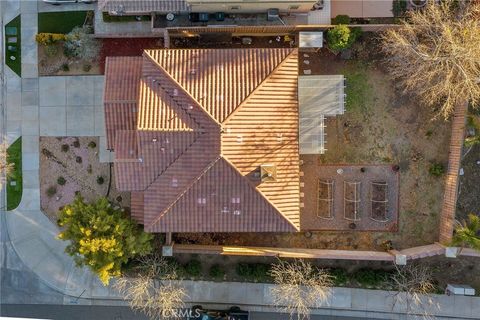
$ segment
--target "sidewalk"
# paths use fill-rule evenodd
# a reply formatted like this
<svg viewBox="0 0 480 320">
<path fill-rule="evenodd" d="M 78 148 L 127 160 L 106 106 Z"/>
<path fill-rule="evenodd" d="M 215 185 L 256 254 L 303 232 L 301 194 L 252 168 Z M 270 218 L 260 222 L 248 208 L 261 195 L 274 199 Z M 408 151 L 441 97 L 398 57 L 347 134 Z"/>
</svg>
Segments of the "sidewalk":
<svg viewBox="0 0 480 320">
<path fill-rule="evenodd" d="M 63 136 L 67 135 L 86 136 L 100 136 L 100 146 L 104 145 L 103 94 L 103 76 L 38 77 L 36 34 L 37 30 L 37 1 L 9 1 L 6 5 L 4 24 L 21 13 L 22 59 L 22 79 L 5 66 L 6 112 L 7 125 L 5 132 L 9 144 L 22 135 L 22 164 L 24 187 L 21 203 L 17 209 L 4 213 L 9 244 L 24 264 L 49 286 L 66 295 L 89 298 L 95 296 L 111 299 L 112 295 L 86 268 L 80 269 L 76 267 L 71 257 L 64 252 L 65 243 L 56 239 L 59 229 L 47 219 L 40 209 L 39 174 L 39 136 Z M 102 161 L 109 161 L 109 152 L 101 152 Z"/>
</svg>

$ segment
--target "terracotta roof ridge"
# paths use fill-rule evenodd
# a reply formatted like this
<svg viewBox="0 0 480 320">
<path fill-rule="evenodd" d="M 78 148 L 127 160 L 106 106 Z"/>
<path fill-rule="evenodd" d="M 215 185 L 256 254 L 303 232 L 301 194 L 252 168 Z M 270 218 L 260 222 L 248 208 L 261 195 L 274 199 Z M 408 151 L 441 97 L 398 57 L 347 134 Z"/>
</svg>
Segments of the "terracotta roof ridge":
<svg viewBox="0 0 480 320">
<path fill-rule="evenodd" d="M 294 223 L 279 210 L 277 206 L 269 200 L 267 196 L 260 190 L 254 186 L 252 182 L 247 178 L 242 175 L 242 174 L 237 168 L 229 159 L 222 155 L 220 155 L 220 159 L 221 157 L 227 163 L 243 178 L 250 187 L 254 189 L 254 191 L 261 195 L 282 217 L 286 220 L 298 231 L 300 230 L 298 226 Z"/>
<path fill-rule="evenodd" d="M 176 197 L 174 201 L 173 201 L 147 226 L 146 225 L 146 230 L 147 228 L 152 226 L 160 220 L 163 216 L 167 214 L 170 209 L 192 188 L 194 184 L 198 181 L 217 163 L 222 157 L 218 156 L 204 168 L 200 174 L 192 180 L 182 192 Z"/>
<path fill-rule="evenodd" d="M 172 77 L 170 73 L 167 72 L 165 68 L 164 68 L 149 54 L 148 50 L 144 50 L 144 55 L 161 70 L 168 78 L 171 81 L 179 87 L 177 88 L 181 88 L 182 92 L 195 102 L 206 115 L 215 123 L 219 125 L 221 125 L 221 123 L 214 118 L 203 106 L 203 105 L 196 100 L 177 80 Z"/>
<path fill-rule="evenodd" d="M 267 76 L 263 81 L 259 83 L 257 87 L 235 108 L 222 122 L 222 125 L 226 124 L 242 107 L 244 105 L 253 97 L 254 97 L 257 92 L 263 87 L 263 84 L 267 82 L 271 77 L 273 75 L 281 68 L 292 55 L 297 53 L 298 51 L 295 49 L 291 48 L 289 53 Z"/>
</svg>

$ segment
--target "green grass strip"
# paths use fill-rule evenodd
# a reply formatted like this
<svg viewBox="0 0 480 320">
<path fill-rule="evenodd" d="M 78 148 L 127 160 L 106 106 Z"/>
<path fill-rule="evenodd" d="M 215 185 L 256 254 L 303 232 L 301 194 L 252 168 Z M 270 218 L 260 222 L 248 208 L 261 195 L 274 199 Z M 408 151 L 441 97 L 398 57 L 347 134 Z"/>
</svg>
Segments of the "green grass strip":
<svg viewBox="0 0 480 320">
<path fill-rule="evenodd" d="M 21 77 L 21 19 L 19 14 L 18 16 L 5 25 L 4 36 L 5 34 L 5 62 L 7 66 L 19 76 Z"/>
<path fill-rule="evenodd" d="M 7 177 L 7 184 L 6 188 L 7 194 L 7 210 L 12 210 L 16 208 L 20 203 L 22 195 L 23 190 L 22 171 L 22 141 L 20 136 L 7 150 L 7 162 L 13 164 L 13 169 L 11 173 Z M 11 185 L 13 181 L 15 181 L 15 185 Z"/>
<path fill-rule="evenodd" d="M 81 27 L 84 24 L 88 11 L 64 11 L 62 12 L 43 12 L 38 14 L 38 33 L 59 33 L 66 34 L 73 30 L 77 26 Z"/>
</svg>

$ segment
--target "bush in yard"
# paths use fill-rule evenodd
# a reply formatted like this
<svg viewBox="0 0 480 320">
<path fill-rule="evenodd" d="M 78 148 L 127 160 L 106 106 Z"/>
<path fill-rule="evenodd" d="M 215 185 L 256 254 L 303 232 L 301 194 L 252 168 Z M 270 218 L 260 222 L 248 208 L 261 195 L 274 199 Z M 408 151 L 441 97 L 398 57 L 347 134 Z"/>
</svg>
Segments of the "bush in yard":
<svg viewBox="0 0 480 320">
<path fill-rule="evenodd" d="M 91 141 L 88 143 L 88 147 L 94 149 L 96 147 L 96 143 L 93 141 Z"/>
<path fill-rule="evenodd" d="M 77 156 L 75 160 L 76 162 L 80 164 L 81 162 L 82 164 L 83 159 L 82 161 L 82 157 L 78 156 Z"/>
<path fill-rule="evenodd" d="M 98 58 L 100 46 L 98 41 L 93 36 L 91 27 L 86 26 L 82 27 L 77 27 L 73 29 L 70 33 L 66 35 L 66 40 L 64 44 L 64 52 L 67 57 L 71 57 L 85 60 L 90 61 L 94 61 Z"/>
<path fill-rule="evenodd" d="M 196 277 L 200 275 L 201 273 L 201 265 L 200 261 L 196 260 L 191 260 L 184 266 L 184 270 L 188 276 Z"/>
<path fill-rule="evenodd" d="M 64 177 L 60 176 L 57 180 L 57 183 L 62 186 L 66 184 L 66 181 Z"/>
<path fill-rule="evenodd" d="M 363 287 L 368 288 L 376 287 L 380 285 L 384 282 L 388 280 L 390 273 L 382 270 L 366 269 L 360 269 L 353 274 L 353 278 Z"/>
<path fill-rule="evenodd" d="M 58 53 L 58 47 L 54 45 L 48 45 L 46 46 L 45 47 L 45 54 L 49 57 L 53 57 L 57 55 Z"/>
<path fill-rule="evenodd" d="M 67 144 L 62 144 L 61 149 L 62 152 L 68 152 L 69 150 L 69 145 Z"/>
<path fill-rule="evenodd" d="M 86 203 L 81 196 L 77 196 L 71 204 L 66 206 L 60 211 L 59 224 L 65 230 L 59 234 L 58 238 L 70 242 L 66 248 L 66 252 L 71 255 L 79 266 L 87 266 L 98 275 L 103 284 L 107 285 L 111 277 L 119 276 L 123 267 L 130 259 L 149 254 L 152 250 L 151 243 L 153 236 L 144 232 L 130 219 L 126 215 L 123 210 L 114 208 L 106 198 L 101 198 L 93 203 Z"/>
<path fill-rule="evenodd" d="M 65 41 L 67 37 L 63 34 L 55 33 L 38 33 L 35 38 L 35 39 L 38 44 L 45 45 L 45 46 L 54 44 L 61 41 Z"/>
<path fill-rule="evenodd" d="M 346 25 L 350 24 L 351 20 L 349 16 L 347 15 L 337 15 L 336 17 L 332 19 L 332 24 L 334 25 L 338 25 L 343 24 L 341 25 Z"/>
<path fill-rule="evenodd" d="M 445 169 L 443 165 L 439 163 L 432 163 L 429 168 L 429 174 L 435 177 L 439 177 L 443 175 L 445 173 Z"/>
<path fill-rule="evenodd" d="M 64 63 L 63 65 L 62 63 L 62 69 L 64 72 L 68 72 L 70 70 L 69 67 L 68 63 Z"/>
<path fill-rule="evenodd" d="M 350 48 L 353 44 L 358 38 L 361 34 L 361 29 L 357 28 L 350 28 L 346 25 L 340 24 L 327 31 L 327 40 L 328 46 L 333 52 L 337 53 L 343 50 Z"/>
<path fill-rule="evenodd" d="M 266 264 L 258 263 L 239 263 L 236 268 L 237 275 L 249 280 L 262 281 L 269 277 L 270 265 Z"/>
<path fill-rule="evenodd" d="M 346 284 L 348 279 L 347 277 L 347 273 L 344 269 L 338 268 L 336 268 L 329 271 L 333 279 L 334 284 L 337 286 L 345 285 Z"/>
<path fill-rule="evenodd" d="M 104 182 L 104 178 L 102 176 L 98 176 L 96 180 L 97 184 L 102 185 Z"/>
<path fill-rule="evenodd" d="M 209 271 L 209 275 L 214 278 L 219 279 L 224 277 L 225 273 L 225 271 L 223 267 L 219 265 L 213 265 L 210 269 Z"/>
<path fill-rule="evenodd" d="M 57 192 L 57 190 L 55 186 L 50 186 L 47 190 L 46 192 L 48 197 L 53 197 Z"/>
<path fill-rule="evenodd" d="M 79 148 L 80 146 L 80 142 L 77 140 L 76 139 L 73 143 L 73 145 L 75 148 Z"/>
</svg>

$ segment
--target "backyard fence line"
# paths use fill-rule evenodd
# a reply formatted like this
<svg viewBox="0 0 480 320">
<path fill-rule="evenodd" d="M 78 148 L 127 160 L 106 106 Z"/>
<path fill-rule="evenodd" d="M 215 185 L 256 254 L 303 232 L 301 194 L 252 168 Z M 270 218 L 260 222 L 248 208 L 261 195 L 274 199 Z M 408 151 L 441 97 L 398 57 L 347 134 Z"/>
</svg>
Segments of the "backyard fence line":
<svg viewBox="0 0 480 320">
<path fill-rule="evenodd" d="M 444 244 L 447 244 L 451 242 L 453 234 L 456 209 L 456 205 L 458 192 L 458 181 L 464 137 L 467 109 L 468 111 L 468 102 L 463 102 L 456 105 L 453 117 L 450 144 L 448 165 L 442 209 L 440 218 L 439 237 L 439 241 Z"/>
<path fill-rule="evenodd" d="M 293 248 L 256 247 L 242 246 L 201 245 L 197 245 L 173 244 L 173 253 L 207 254 L 220 255 L 257 256 L 263 256 L 285 258 L 314 259 L 345 260 L 374 261 L 385 261 L 396 262 L 398 257 L 403 257 L 405 261 L 418 259 L 432 256 L 445 255 L 445 247 L 437 242 L 433 244 L 410 248 L 398 251 L 394 250 L 386 252 L 376 251 L 339 250 Z M 472 250 L 463 249 L 461 255 L 470 256 L 476 256 Z"/>
</svg>

